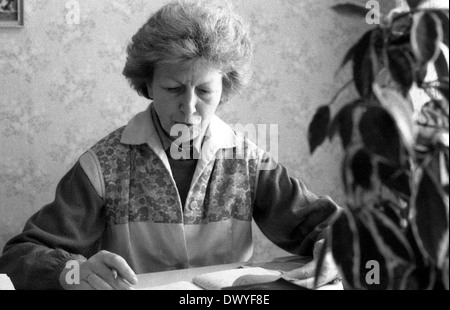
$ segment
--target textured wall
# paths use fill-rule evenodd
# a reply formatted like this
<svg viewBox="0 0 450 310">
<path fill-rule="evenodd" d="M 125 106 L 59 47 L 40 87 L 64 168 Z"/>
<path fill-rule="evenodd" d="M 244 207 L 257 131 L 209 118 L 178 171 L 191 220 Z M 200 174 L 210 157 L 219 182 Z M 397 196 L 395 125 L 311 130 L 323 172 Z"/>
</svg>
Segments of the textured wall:
<svg viewBox="0 0 450 310">
<path fill-rule="evenodd" d="M 74 163 L 84 150 L 115 128 L 126 123 L 133 114 L 146 108 L 147 103 L 130 89 L 121 73 L 125 60 L 125 49 L 130 38 L 151 13 L 168 1 L 162 0 L 79 0 L 81 7 L 81 23 L 77 25 L 66 24 L 65 0 L 25 0 L 25 27 L 21 29 L 0 28 L 0 247 L 14 235 L 20 232 L 26 220 L 45 204 L 52 200 L 57 182 Z M 342 201 L 339 174 L 340 153 L 337 141 L 332 144 L 327 143 L 313 156 L 309 155 L 305 130 L 317 107 L 327 102 L 348 78 L 345 71 L 335 77 L 335 71 L 346 50 L 368 27 L 363 21 L 355 21 L 337 16 L 328 8 L 335 0 L 233 0 L 237 10 L 250 20 L 256 45 L 255 76 L 249 89 L 220 110 L 219 115 L 229 123 L 279 124 L 279 160 L 289 168 L 292 175 L 304 181 L 308 187 L 319 195 L 329 195 L 338 202 Z M 255 249 L 256 260 L 284 254 L 275 248 L 256 231 L 257 245 Z"/>
</svg>

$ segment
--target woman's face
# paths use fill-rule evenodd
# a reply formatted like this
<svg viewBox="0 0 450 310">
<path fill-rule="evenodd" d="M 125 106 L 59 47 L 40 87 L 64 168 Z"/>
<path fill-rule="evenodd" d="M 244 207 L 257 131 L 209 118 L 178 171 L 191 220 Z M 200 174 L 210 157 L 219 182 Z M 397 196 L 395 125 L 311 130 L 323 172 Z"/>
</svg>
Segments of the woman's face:
<svg viewBox="0 0 450 310">
<path fill-rule="evenodd" d="M 222 75 L 221 71 L 204 61 L 199 60 L 178 65 L 170 64 L 160 64 L 156 66 L 153 75 L 153 80 L 147 84 L 149 96 L 155 101 L 153 103 L 163 128 L 170 136 L 173 126 L 175 132 L 172 136 L 172 140 L 179 139 L 176 141 L 183 142 L 194 139 L 205 131 L 214 115 L 221 100 L 222 94 Z M 182 137 L 177 136 L 179 127 L 187 130 L 188 134 L 187 136 L 184 131 Z"/>
</svg>

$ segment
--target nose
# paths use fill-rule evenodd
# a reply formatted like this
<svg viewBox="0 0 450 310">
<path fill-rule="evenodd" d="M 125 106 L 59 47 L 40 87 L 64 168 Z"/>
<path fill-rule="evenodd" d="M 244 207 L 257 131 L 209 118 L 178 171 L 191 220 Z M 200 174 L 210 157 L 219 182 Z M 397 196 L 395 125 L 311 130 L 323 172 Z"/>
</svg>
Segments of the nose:
<svg viewBox="0 0 450 310">
<path fill-rule="evenodd" d="M 197 96 L 193 90 L 186 90 L 184 94 L 181 98 L 180 105 L 180 110 L 187 116 L 193 115 L 196 111 L 197 100 Z"/>
</svg>

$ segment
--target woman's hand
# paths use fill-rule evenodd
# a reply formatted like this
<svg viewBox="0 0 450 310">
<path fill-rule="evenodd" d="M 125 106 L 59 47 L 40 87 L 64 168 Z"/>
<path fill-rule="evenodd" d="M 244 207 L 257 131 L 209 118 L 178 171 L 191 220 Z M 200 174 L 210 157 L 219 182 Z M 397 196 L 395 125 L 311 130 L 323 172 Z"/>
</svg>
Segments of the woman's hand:
<svg viewBox="0 0 450 310">
<path fill-rule="evenodd" d="M 66 267 L 61 273 L 59 279 L 63 288 L 69 290 L 133 290 L 132 286 L 137 284 L 137 278 L 135 274 L 124 259 L 120 256 L 107 251 L 101 251 L 87 260 L 76 261 L 79 263 L 79 283 L 70 284 L 67 280 L 68 273 L 72 271 Z"/>
<path fill-rule="evenodd" d="M 322 249 L 325 240 L 320 240 L 315 243 L 313 254 L 314 260 L 310 262 L 302 267 L 283 274 L 282 277 L 292 282 L 297 285 L 305 287 L 310 289 L 314 289 L 316 265 Z M 327 252 L 324 259 L 322 267 L 321 272 L 318 279 L 318 285 L 319 287 L 339 278 L 339 272 L 337 267 L 332 256 L 331 252 Z"/>
</svg>

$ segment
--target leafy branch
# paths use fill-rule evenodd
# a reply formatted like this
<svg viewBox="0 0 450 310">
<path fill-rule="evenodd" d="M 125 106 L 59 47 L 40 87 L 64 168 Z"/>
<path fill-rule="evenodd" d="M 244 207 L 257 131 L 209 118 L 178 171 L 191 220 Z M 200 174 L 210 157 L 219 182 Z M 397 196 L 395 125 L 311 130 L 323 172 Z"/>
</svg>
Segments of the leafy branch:
<svg viewBox="0 0 450 310">
<path fill-rule="evenodd" d="M 349 287 L 359 289 L 388 289 L 449 288 L 448 274 L 449 246 L 449 139 L 449 68 L 442 46 L 449 47 L 449 11 L 444 9 L 432 9 L 422 8 L 423 0 L 409 0 L 410 11 L 401 12 L 394 10 L 382 18 L 382 23 L 363 34 L 345 55 L 338 72 L 352 62 L 352 79 L 341 87 L 329 103 L 318 108 L 308 128 L 308 140 L 312 155 L 327 139 L 331 141 L 336 135 L 340 136 L 345 156 L 341 168 L 347 203 L 344 209 L 334 220 L 326 242 L 343 274 L 344 279 Z M 359 18 L 365 17 L 369 12 L 367 8 L 349 3 L 332 6 L 334 11 L 341 15 Z M 366 263 L 370 260 L 376 260 L 380 265 L 380 282 L 376 285 L 365 282 Z M 359 96 L 343 105 L 332 115 L 331 106 L 337 102 L 340 96 L 350 85 L 354 85 Z M 420 89 L 429 97 L 429 101 L 421 103 L 418 111 L 413 93 L 413 89 Z M 428 81 L 428 76 L 433 73 L 438 76 L 436 81 Z M 320 274 L 320 259 L 316 273 Z"/>
</svg>

